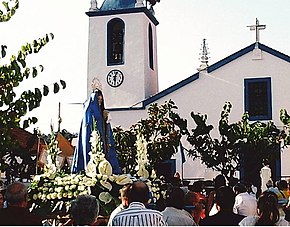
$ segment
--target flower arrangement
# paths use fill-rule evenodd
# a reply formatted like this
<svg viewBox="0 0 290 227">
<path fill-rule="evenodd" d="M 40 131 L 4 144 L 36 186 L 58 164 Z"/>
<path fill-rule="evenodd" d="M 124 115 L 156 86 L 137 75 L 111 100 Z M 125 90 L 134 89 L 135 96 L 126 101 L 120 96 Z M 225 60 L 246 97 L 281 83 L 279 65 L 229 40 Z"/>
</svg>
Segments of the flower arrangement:
<svg viewBox="0 0 290 227">
<path fill-rule="evenodd" d="M 84 194 L 93 194 L 98 198 L 104 215 L 109 215 L 115 207 L 119 205 L 119 189 L 125 185 L 132 182 L 132 177 L 128 174 L 124 174 L 118 175 L 112 174 L 112 168 L 110 164 L 106 159 L 104 154 L 102 151 L 102 146 L 99 132 L 94 130 L 91 134 L 90 141 L 91 145 L 90 158 L 85 171 L 77 174 L 69 174 L 56 168 L 56 155 L 61 152 L 57 146 L 57 142 L 55 138 L 52 139 L 49 148 L 47 158 L 47 163 L 44 168 L 43 173 L 34 177 L 29 188 L 29 196 L 31 203 L 31 211 L 36 212 L 43 215 L 47 215 L 61 213 L 67 213 L 70 206 L 70 201 L 79 195 Z M 149 173 L 146 169 L 147 157 L 147 147 L 142 136 L 140 135 L 136 143 L 138 154 L 137 160 L 138 164 L 138 176 L 145 179 L 151 191 L 152 196 L 151 203 L 153 203 L 165 196 L 165 190 L 162 190 L 163 181 L 158 179 L 154 171 L 152 173 L 149 177 Z"/>
<path fill-rule="evenodd" d="M 57 169 L 56 166 L 56 155 L 61 152 L 57 146 L 57 142 L 54 138 L 49 146 L 47 158 L 47 164 L 45 165 L 43 173 L 34 177 L 29 188 L 29 197 L 32 204 L 31 210 L 43 214 L 47 214 L 60 211 L 67 212 L 70 206 L 70 201 L 79 195 L 84 194 L 92 194 L 96 195 L 105 211 L 109 212 L 117 206 L 119 202 L 118 197 L 120 188 L 124 185 L 133 182 L 127 175 L 116 175 L 112 174 L 112 167 L 105 157 L 101 150 L 101 144 L 99 135 L 97 131 L 93 131 L 90 139 L 91 145 L 90 159 L 85 172 L 74 174 L 69 174 Z"/>
</svg>

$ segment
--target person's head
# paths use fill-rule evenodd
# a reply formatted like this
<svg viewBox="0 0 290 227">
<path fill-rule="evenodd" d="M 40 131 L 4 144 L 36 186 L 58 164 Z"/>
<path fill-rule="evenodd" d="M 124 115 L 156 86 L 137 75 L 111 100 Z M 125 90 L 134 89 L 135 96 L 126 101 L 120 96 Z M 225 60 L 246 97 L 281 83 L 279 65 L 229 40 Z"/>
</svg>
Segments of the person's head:
<svg viewBox="0 0 290 227">
<path fill-rule="evenodd" d="M 140 202 L 144 204 L 147 204 L 150 198 L 149 189 L 146 183 L 145 183 L 141 181 L 135 181 L 137 182 L 133 182 L 128 188 L 127 195 L 129 204 L 133 202 Z"/>
<path fill-rule="evenodd" d="M 191 206 L 196 205 L 200 203 L 200 197 L 198 193 L 192 191 L 188 191 L 185 195 L 185 205 L 187 206 Z"/>
<path fill-rule="evenodd" d="M 271 179 L 266 182 L 266 187 L 269 188 L 274 186 L 273 181 Z"/>
<path fill-rule="evenodd" d="M 245 185 L 241 183 L 237 183 L 234 187 L 234 191 L 236 195 L 242 193 L 247 192 L 247 189 Z"/>
<path fill-rule="evenodd" d="M 104 98 L 101 90 L 97 90 L 95 91 L 97 95 L 97 102 L 101 109 L 101 111 L 104 111 L 105 107 L 104 109 Z"/>
<path fill-rule="evenodd" d="M 26 207 L 28 203 L 28 197 L 27 188 L 24 183 L 18 182 L 14 182 L 8 186 L 4 197 L 8 204 L 8 206 L 22 207 Z"/>
<path fill-rule="evenodd" d="M 165 201 L 166 205 L 166 207 L 173 207 L 179 209 L 183 209 L 185 204 L 184 203 L 185 199 L 185 195 L 184 191 L 181 188 L 174 186 L 173 187 L 168 189 L 167 193 L 167 197 Z"/>
<path fill-rule="evenodd" d="M 226 186 L 226 180 L 224 176 L 220 174 L 221 175 L 217 175 L 214 180 L 214 185 L 215 189 L 217 189 L 222 186 Z"/>
<path fill-rule="evenodd" d="M 194 192 L 202 192 L 202 191 L 204 188 L 204 182 L 202 181 L 196 181 L 196 183 L 195 181 L 191 187 L 190 185 L 190 190 Z"/>
<path fill-rule="evenodd" d="M 73 224 L 76 225 L 91 225 L 95 222 L 99 212 L 99 203 L 95 196 L 91 195 L 79 195 L 76 199 L 71 202 L 70 213 L 71 216 L 73 220 Z"/>
<path fill-rule="evenodd" d="M 277 195 L 273 192 L 269 191 L 264 191 L 259 197 L 257 203 L 257 211 L 259 218 L 257 223 L 255 224 L 258 225 L 274 225 L 278 221 L 280 217 L 278 207 L 278 199 Z"/>
<path fill-rule="evenodd" d="M 231 187 L 227 186 L 222 186 L 216 190 L 216 203 L 218 206 L 220 211 L 221 210 L 233 210 L 233 208 L 235 201 L 235 194 Z"/>
<path fill-rule="evenodd" d="M 287 190 L 288 189 L 288 185 L 286 180 L 281 180 L 280 183 L 280 188 L 278 189 L 283 190 Z"/>
<path fill-rule="evenodd" d="M 130 185 L 126 185 L 124 186 L 119 190 L 120 194 L 120 198 L 121 202 L 124 207 L 128 207 L 128 198 L 127 194 L 129 186 Z"/>
<path fill-rule="evenodd" d="M 239 183 L 239 179 L 234 177 L 232 177 L 229 179 L 228 186 L 229 186 L 233 188 L 235 185 Z"/>
</svg>

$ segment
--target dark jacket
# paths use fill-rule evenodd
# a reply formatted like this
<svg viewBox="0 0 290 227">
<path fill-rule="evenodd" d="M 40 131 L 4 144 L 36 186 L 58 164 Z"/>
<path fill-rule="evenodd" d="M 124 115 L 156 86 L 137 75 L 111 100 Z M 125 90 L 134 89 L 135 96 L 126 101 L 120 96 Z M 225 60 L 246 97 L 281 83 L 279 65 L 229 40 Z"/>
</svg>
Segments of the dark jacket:
<svg viewBox="0 0 290 227">
<path fill-rule="evenodd" d="M 9 208 L 4 208 L 0 209 L 0 225 L 3 226 L 42 226 L 42 218 L 30 213 L 28 209 L 20 207 L 7 207 Z"/>
<path fill-rule="evenodd" d="M 245 216 L 239 215 L 234 213 L 230 211 L 221 211 L 216 214 L 212 216 L 209 216 L 204 219 L 201 219 L 199 224 L 202 226 L 238 226 L 240 221 L 244 218 L 245 218 Z"/>
</svg>

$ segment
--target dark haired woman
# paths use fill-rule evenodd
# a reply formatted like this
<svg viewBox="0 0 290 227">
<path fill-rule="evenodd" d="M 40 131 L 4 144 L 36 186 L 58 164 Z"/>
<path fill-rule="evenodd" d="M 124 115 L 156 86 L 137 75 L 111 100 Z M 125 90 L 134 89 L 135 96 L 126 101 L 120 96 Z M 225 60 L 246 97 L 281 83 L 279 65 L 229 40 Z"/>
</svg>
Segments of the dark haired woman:
<svg viewBox="0 0 290 227">
<path fill-rule="evenodd" d="M 258 199 L 257 206 L 257 212 L 258 216 L 249 216 L 243 219 L 239 224 L 241 226 L 253 226 L 257 225 L 262 226 L 287 226 L 289 225 L 288 221 L 285 220 L 281 218 L 279 213 L 278 206 L 278 199 L 276 194 L 272 192 L 268 191 L 264 191 L 260 196 Z"/>
</svg>

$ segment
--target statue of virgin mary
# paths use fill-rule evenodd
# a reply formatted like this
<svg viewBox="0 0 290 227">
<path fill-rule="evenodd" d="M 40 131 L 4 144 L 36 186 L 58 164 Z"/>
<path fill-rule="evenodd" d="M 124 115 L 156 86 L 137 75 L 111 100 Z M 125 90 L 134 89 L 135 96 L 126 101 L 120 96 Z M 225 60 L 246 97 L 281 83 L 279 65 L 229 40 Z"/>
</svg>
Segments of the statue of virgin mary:
<svg viewBox="0 0 290 227">
<path fill-rule="evenodd" d="M 101 90 L 101 85 L 98 79 L 94 78 L 92 82 L 92 86 L 93 90 L 89 97 L 84 104 L 84 115 L 81 122 L 77 145 L 75 149 L 73 159 L 71 171 L 72 173 L 76 173 L 85 170 L 90 158 L 89 153 L 91 149 L 90 139 L 93 128 L 94 121 L 96 124 L 96 128 L 100 135 L 102 142 L 102 147 L 106 158 L 110 163 L 112 167 L 114 174 L 120 174 L 121 172 L 114 145 L 114 141 L 112 132 L 110 124 L 107 120 L 108 120 L 108 111 L 105 110 L 104 103 L 104 97 Z"/>
</svg>

